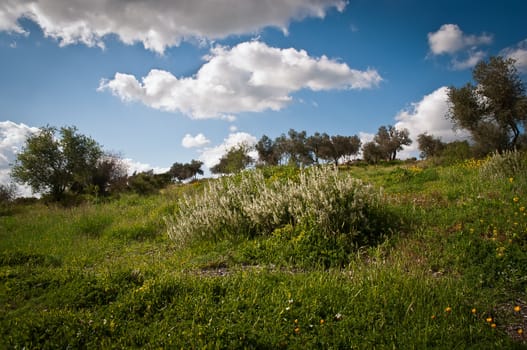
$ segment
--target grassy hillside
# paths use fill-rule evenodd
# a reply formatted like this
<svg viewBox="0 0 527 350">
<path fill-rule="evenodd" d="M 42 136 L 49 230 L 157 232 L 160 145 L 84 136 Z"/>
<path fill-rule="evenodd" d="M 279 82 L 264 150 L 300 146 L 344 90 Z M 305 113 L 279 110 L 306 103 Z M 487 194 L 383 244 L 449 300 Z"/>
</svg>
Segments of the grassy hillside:
<svg viewBox="0 0 527 350">
<path fill-rule="evenodd" d="M 515 155 L 442 167 L 424 163 L 342 168 L 337 175 L 306 175 L 290 168 L 274 168 L 221 181 L 213 180 L 172 187 L 155 196 L 124 195 L 119 199 L 89 203 L 74 208 L 29 204 L 3 210 L 0 222 L 0 348 L 234 348 L 367 348 L 475 348 L 527 348 L 527 240 L 527 161 Z M 246 203 L 261 205 L 251 209 Z M 323 176 L 333 180 L 316 181 Z"/>
</svg>

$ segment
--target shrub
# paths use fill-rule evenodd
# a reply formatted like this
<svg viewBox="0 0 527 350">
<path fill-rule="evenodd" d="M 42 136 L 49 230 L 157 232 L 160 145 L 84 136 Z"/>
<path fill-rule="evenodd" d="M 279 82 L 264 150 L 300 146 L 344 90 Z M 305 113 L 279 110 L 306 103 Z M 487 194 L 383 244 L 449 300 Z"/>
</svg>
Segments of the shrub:
<svg viewBox="0 0 527 350">
<path fill-rule="evenodd" d="M 516 151 L 506 151 L 502 153 L 497 152 L 490 156 L 486 162 L 480 167 L 480 175 L 486 179 L 504 179 L 516 176 L 517 175 L 522 175 L 527 173 L 527 154 Z"/>
<path fill-rule="evenodd" d="M 352 246 L 372 243 L 395 226 L 394 222 L 389 219 L 382 201 L 381 192 L 357 179 L 352 178 L 349 174 L 339 174 L 337 170 L 329 167 L 315 167 L 301 172 L 296 180 L 285 181 L 266 179 L 261 171 L 246 172 L 238 176 L 225 178 L 209 183 L 202 193 L 194 196 L 187 195 L 180 199 L 174 215 L 166 217 L 169 237 L 181 245 L 197 239 L 216 240 L 227 238 L 249 238 L 259 235 L 270 235 L 274 230 L 291 225 L 297 233 L 302 233 L 302 240 L 324 245 L 323 249 L 344 249 L 348 251 Z"/>
</svg>

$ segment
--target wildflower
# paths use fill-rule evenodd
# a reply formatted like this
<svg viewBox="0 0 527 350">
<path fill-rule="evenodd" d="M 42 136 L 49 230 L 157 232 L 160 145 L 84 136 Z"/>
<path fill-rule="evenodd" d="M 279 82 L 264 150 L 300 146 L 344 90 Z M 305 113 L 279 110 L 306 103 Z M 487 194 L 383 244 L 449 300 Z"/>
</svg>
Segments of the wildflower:
<svg viewBox="0 0 527 350">
<path fill-rule="evenodd" d="M 445 308 L 445 312 L 450 313 L 452 310 L 453 309 L 449 306 Z"/>
<path fill-rule="evenodd" d="M 298 322 L 298 319 L 295 319 L 294 322 L 296 324 L 298 324 L 299 320 Z"/>
<path fill-rule="evenodd" d="M 300 328 L 299 327 L 295 327 L 294 332 L 297 334 L 301 333 L 300 332 Z"/>
<path fill-rule="evenodd" d="M 492 323 L 491 326 L 491 328 L 496 328 L 497 325 L 494 323 Z"/>
<path fill-rule="evenodd" d="M 472 314 L 476 314 L 477 313 L 477 309 L 476 308 L 472 308 L 471 312 Z"/>
<path fill-rule="evenodd" d="M 515 196 L 514 198 L 513 196 L 513 200 L 516 204 L 519 200 L 519 198 Z"/>
<path fill-rule="evenodd" d="M 325 320 L 323 319 L 322 320 L 321 318 L 320 323 L 322 326 L 325 322 Z"/>
<path fill-rule="evenodd" d="M 514 308 L 515 313 L 516 312 L 519 312 L 521 309 L 522 308 L 518 305 L 517 304 Z"/>
<path fill-rule="evenodd" d="M 343 317 L 342 314 L 338 313 L 335 315 L 335 320 L 338 321 L 340 321 L 342 318 Z"/>
<path fill-rule="evenodd" d="M 523 333 L 523 329 L 522 328 L 518 328 L 517 330 L 517 334 L 520 335 L 524 334 Z"/>
<path fill-rule="evenodd" d="M 487 317 L 486 320 L 487 323 L 491 323 L 493 320 L 493 318 L 491 317 Z"/>
<path fill-rule="evenodd" d="M 521 212 L 524 212 L 525 211 L 525 207 L 523 206 L 519 208 L 520 213 Z"/>
<path fill-rule="evenodd" d="M 436 317 L 437 316 L 433 315 L 431 317 L 432 320 L 436 319 Z"/>
<path fill-rule="evenodd" d="M 513 183 L 514 179 L 513 177 L 510 177 L 509 180 L 510 183 Z"/>
</svg>

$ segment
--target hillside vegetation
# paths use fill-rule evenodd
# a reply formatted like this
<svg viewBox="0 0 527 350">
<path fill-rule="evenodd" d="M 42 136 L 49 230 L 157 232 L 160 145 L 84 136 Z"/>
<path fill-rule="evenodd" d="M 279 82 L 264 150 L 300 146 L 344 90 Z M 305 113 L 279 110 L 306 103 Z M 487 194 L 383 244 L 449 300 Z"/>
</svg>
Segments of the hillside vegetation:
<svg viewBox="0 0 527 350">
<path fill-rule="evenodd" d="M 481 160 L 469 160 L 445 167 L 424 162 L 342 167 L 313 167 L 303 170 L 287 167 L 267 167 L 216 180 L 204 180 L 172 186 L 154 195 L 123 194 L 119 199 L 95 200 L 70 208 L 38 202 L 5 206 L 0 209 L 0 348 L 52 349 L 61 348 L 141 348 L 226 349 L 387 348 L 475 348 L 527 348 L 527 183 L 527 156 L 511 152 Z"/>
</svg>

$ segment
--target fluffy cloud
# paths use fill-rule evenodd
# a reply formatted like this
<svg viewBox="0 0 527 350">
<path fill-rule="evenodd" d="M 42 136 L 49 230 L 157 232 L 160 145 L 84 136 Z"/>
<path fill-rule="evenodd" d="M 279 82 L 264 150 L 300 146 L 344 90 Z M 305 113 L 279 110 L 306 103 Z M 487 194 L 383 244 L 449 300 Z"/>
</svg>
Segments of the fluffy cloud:
<svg viewBox="0 0 527 350">
<path fill-rule="evenodd" d="M 205 137 L 202 133 L 197 134 L 199 135 L 193 136 L 189 134 L 186 134 L 182 140 L 182 146 L 186 148 L 189 148 L 202 147 L 210 143 L 210 140 Z"/>
<path fill-rule="evenodd" d="M 428 41 L 431 54 L 436 55 L 448 54 L 453 56 L 452 61 L 452 68 L 459 70 L 474 67 L 478 62 L 484 58 L 485 53 L 478 49 L 479 46 L 491 44 L 493 40 L 492 36 L 488 34 L 474 35 L 467 35 L 455 24 L 443 24 L 437 32 L 428 33 Z"/>
<path fill-rule="evenodd" d="M 485 34 L 480 35 L 480 36 L 464 34 L 457 24 L 443 24 L 438 31 L 428 34 L 428 40 L 431 52 L 436 55 L 443 54 L 453 54 L 459 51 L 473 46 L 486 45 L 492 43 L 492 36 Z"/>
<path fill-rule="evenodd" d="M 27 137 L 33 133 L 37 132 L 39 129 L 34 127 L 30 127 L 22 123 L 18 124 L 10 121 L 2 121 L 0 124 L 0 183 L 5 185 L 12 182 L 10 176 L 10 166 L 15 160 L 17 155 L 21 150 L 25 143 Z M 20 196 L 31 196 L 31 190 L 26 186 L 17 186 L 17 191 Z"/>
<path fill-rule="evenodd" d="M 104 47 L 104 37 L 114 33 L 121 41 L 127 44 L 141 42 L 146 49 L 162 53 L 167 47 L 179 45 L 182 40 L 218 39 L 233 35 L 252 33 L 269 26 L 276 27 L 286 32 L 290 21 L 313 17 L 323 18 L 329 9 L 335 8 L 339 11 L 343 11 L 347 2 L 343 0 L 279 0 L 271 1 L 249 0 L 240 1 L 236 0 L 187 0 L 183 1 L 161 0 L 149 1 L 145 0 L 125 1 L 104 0 L 92 1 L 48 0 L 5 0 L 0 3 L 0 30 L 26 33 L 17 20 L 24 17 L 35 21 L 42 29 L 45 35 L 58 40 L 61 45 L 80 43 L 90 46 Z"/>
<path fill-rule="evenodd" d="M 414 141 L 410 146 L 405 147 L 404 152 L 399 156 L 402 158 L 413 156 L 417 156 L 418 152 L 417 136 L 425 132 L 439 138 L 444 142 L 449 142 L 468 139 L 469 135 L 465 132 L 461 131 L 454 131 L 452 122 L 445 117 L 448 111 L 448 87 L 442 87 L 427 95 L 418 102 L 412 103 L 410 108 L 399 112 L 395 118 L 397 122 L 394 126 L 399 129 L 405 128 L 409 130 L 411 139 Z"/>
<path fill-rule="evenodd" d="M 290 94 L 301 89 L 310 89 L 315 91 L 337 89 L 362 89 L 374 87 L 382 80 L 377 71 L 370 69 L 363 71 L 352 69 L 346 64 L 323 56 L 318 58 L 310 57 L 306 51 L 292 48 L 284 49 L 270 47 L 260 41 L 243 42 L 232 48 L 218 46 L 212 49 L 204 64 L 194 76 L 179 78 L 166 71 L 153 69 L 140 82 L 132 75 L 117 72 L 112 80 L 101 80 L 99 91 L 108 90 L 125 101 L 139 101 L 153 108 L 173 112 L 178 111 L 197 119 L 225 117 L 242 112 L 260 112 L 266 110 L 280 110 L 292 101 Z"/>
<path fill-rule="evenodd" d="M 131 174 L 143 172 L 152 171 L 156 174 L 159 174 L 167 172 L 170 168 L 156 167 L 149 165 L 151 164 L 143 163 L 139 162 L 129 158 L 122 159 L 125 166 L 126 166 L 128 171 L 127 170 L 128 175 L 133 175 Z"/>
<path fill-rule="evenodd" d="M 527 38 L 517 44 L 515 47 L 507 48 L 501 51 L 501 55 L 507 58 L 512 58 L 516 60 L 515 64 L 517 68 L 520 72 L 527 73 Z"/>
<path fill-rule="evenodd" d="M 257 142 L 257 138 L 250 134 L 243 132 L 230 133 L 227 138 L 219 145 L 214 147 L 205 148 L 201 153 L 199 160 L 203 161 L 208 168 L 212 167 L 217 164 L 222 156 L 227 153 L 227 151 L 239 145 L 243 144 L 249 146 L 254 146 Z M 256 159 L 257 154 L 254 150 L 248 154 L 252 157 Z"/>
</svg>

